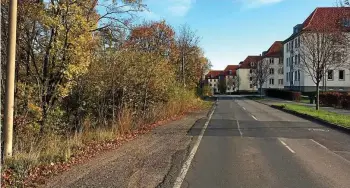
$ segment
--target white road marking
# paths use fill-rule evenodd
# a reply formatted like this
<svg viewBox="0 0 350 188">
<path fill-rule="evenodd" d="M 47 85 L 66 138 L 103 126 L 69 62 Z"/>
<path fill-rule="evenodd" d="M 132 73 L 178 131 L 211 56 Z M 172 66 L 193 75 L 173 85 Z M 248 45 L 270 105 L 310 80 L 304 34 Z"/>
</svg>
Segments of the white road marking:
<svg viewBox="0 0 350 188">
<path fill-rule="evenodd" d="M 288 150 L 294 154 L 296 152 L 290 148 L 285 142 L 280 139 L 278 139 Z"/>
<path fill-rule="evenodd" d="M 323 148 L 328 150 L 328 148 L 316 141 L 312 139 L 310 139 L 310 140 L 319 146 Z"/>
<path fill-rule="evenodd" d="M 310 131 L 326 132 L 330 132 L 328 131 L 330 130 L 326 129 L 312 128 L 311 128 L 307 129 Z"/>
<path fill-rule="evenodd" d="M 208 126 L 209 123 L 216 108 L 216 105 L 215 105 L 213 110 L 209 116 L 208 119 L 205 124 L 199 135 L 197 140 L 192 149 L 187 159 L 183 165 L 180 172 L 179 176 L 177 177 L 175 182 L 173 188 L 180 188 L 186 176 L 187 172 L 189 169 L 192 161 L 195 155 L 201 141 L 203 137 L 205 131 Z"/>
<path fill-rule="evenodd" d="M 239 121 L 237 120 L 236 119 L 238 128 L 240 135 L 241 138 L 243 134 L 240 128 Z"/>
<path fill-rule="evenodd" d="M 254 115 L 251 115 L 256 121 L 257 119 Z"/>
<path fill-rule="evenodd" d="M 241 107 L 244 108 L 242 109 L 246 111 L 246 108 L 245 107 Z"/>
</svg>

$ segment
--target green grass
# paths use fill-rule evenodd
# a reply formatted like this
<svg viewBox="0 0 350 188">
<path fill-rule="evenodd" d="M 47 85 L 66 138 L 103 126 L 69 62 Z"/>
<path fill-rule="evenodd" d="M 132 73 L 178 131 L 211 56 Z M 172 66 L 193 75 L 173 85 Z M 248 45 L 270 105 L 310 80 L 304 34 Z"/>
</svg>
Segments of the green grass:
<svg viewBox="0 0 350 188">
<path fill-rule="evenodd" d="M 350 116 L 348 115 L 338 114 L 333 112 L 329 112 L 324 110 L 320 110 L 318 111 L 314 109 L 316 108 L 299 105 L 293 104 L 278 104 L 275 106 L 279 106 L 284 108 L 285 109 L 289 110 L 308 115 L 318 118 L 330 123 L 338 125 L 344 127 L 350 128 Z"/>
</svg>

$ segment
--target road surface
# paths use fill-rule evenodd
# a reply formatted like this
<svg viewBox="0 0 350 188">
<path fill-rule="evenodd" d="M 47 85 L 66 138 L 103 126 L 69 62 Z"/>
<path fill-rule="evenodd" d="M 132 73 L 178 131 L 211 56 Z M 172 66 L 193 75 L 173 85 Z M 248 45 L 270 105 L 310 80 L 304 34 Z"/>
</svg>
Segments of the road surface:
<svg viewBox="0 0 350 188">
<path fill-rule="evenodd" d="M 220 97 L 217 103 L 217 107 L 205 131 L 198 148 L 188 168 L 182 183 L 180 187 L 207 188 L 224 187 L 235 188 L 268 188 L 272 187 L 283 188 L 350 188 L 350 135 L 297 117 L 280 111 L 259 103 L 239 97 Z M 189 133 L 195 136 L 199 135 L 202 127 L 193 127 Z"/>
</svg>

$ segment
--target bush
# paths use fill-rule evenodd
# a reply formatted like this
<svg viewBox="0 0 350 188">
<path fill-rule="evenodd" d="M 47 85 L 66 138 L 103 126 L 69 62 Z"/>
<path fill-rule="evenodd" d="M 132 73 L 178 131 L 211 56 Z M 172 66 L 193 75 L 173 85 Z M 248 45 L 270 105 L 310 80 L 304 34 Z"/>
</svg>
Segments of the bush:
<svg viewBox="0 0 350 188">
<path fill-rule="evenodd" d="M 320 103 L 323 107 L 324 106 L 339 108 L 350 109 L 350 97 L 349 93 L 337 92 L 325 92 L 320 94 Z"/>
<path fill-rule="evenodd" d="M 299 102 L 301 98 L 301 93 L 299 92 L 285 90 L 271 89 L 266 89 L 265 93 L 266 95 L 267 96 L 272 97 L 279 98 L 287 100 L 297 101 Z"/>
</svg>

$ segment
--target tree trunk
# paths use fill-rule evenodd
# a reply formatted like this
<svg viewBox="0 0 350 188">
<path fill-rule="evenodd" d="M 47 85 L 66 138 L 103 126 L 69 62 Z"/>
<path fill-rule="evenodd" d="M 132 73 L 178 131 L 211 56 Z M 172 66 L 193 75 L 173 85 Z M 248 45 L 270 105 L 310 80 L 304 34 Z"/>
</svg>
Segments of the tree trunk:
<svg viewBox="0 0 350 188">
<path fill-rule="evenodd" d="M 316 85 L 316 110 L 319 110 L 319 81 Z"/>
<path fill-rule="evenodd" d="M 262 84 L 260 84 L 260 98 L 262 98 Z"/>
</svg>

